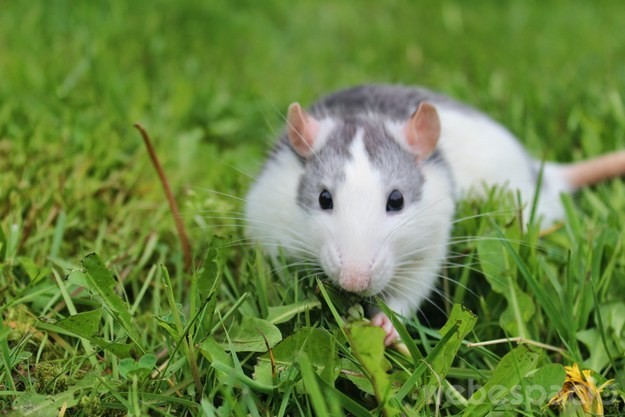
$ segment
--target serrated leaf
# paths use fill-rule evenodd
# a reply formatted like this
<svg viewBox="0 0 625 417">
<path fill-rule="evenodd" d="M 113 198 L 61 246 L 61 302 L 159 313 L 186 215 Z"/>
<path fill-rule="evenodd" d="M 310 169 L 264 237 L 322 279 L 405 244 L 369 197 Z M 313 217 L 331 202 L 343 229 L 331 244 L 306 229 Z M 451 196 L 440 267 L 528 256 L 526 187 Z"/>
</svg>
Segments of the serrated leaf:
<svg viewBox="0 0 625 417">
<path fill-rule="evenodd" d="M 318 308 L 322 305 L 318 299 L 311 299 L 283 306 L 273 307 L 268 307 L 268 313 L 267 320 L 274 324 L 280 324 L 288 321 L 297 314 L 316 308 Z"/>
<path fill-rule="evenodd" d="M 66 318 L 51 326 L 57 326 L 74 335 L 88 340 L 103 349 L 108 351 L 121 358 L 134 357 L 136 344 L 127 344 L 115 342 L 109 342 L 97 336 L 102 313 L 102 308 L 90 311 L 84 312 Z"/>
<path fill-rule="evenodd" d="M 84 312 L 63 319 L 56 323 L 56 325 L 78 336 L 89 339 L 97 333 L 102 314 L 102 309 L 98 309 L 90 311 Z"/>
<path fill-rule="evenodd" d="M 399 410 L 392 404 L 388 402 L 392 395 L 390 380 L 388 373 L 389 365 L 384 356 L 385 348 L 384 342 L 385 332 L 382 328 L 376 326 L 372 326 L 367 323 L 358 322 L 351 325 L 347 334 L 349 339 L 351 350 L 354 355 L 366 371 L 373 387 L 375 396 L 377 400 L 383 409 L 386 416 L 399 415 Z"/>
<path fill-rule="evenodd" d="M 132 343 L 128 343 L 110 342 L 103 339 L 99 337 L 94 336 L 89 340 L 101 348 L 105 350 L 109 351 L 119 358 L 126 358 L 135 357 L 139 354 L 136 350 L 136 345 Z"/>
<path fill-rule="evenodd" d="M 220 344 L 226 351 L 243 352 L 267 352 L 267 343 L 270 349 L 283 339 L 280 331 L 277 327 L 266 320 L 248 316 L 244 316 L 242 320 L 229 334 L 229 339 Z"/>
<path fill-rule="evenodd" d="M 410 392 L 415 390 L 426 370 L 430 370 L 430 377 L 425 385 L 425 389 L 420 388 L 419 390 L 422 394 L 429 395 L 428 392 L 435 392 L 440 385 L 440 380 L 448 371 L 452 363 L 458 349 L 464 337 L 471 330 L 475 323 L 476 317 L 467 309 L 459 305 L 454 305 L 450 317 L 445 325 L 441 330 L 441 339 L 432 350 L 430 350 L 424 359 L 408 377 L 394 397 L 399 401 L 406 397 Z"/>
<path fill-rule="evenodd" d="M 308 327 L 304 327 L 285 339 L 273 348 L 272 352 L 278 380 L 282 380 L 281 376 L 289 367 L 293 365 L 297 357 L 301 353 L 306 353 L 313 368 L 317 374 L 330 383 L 334 382 L 338 376 L 338 368 L 339 360 L 335 345 L 335 341 L 331 334 L 321 329 Z M 269 354 L 265 354 L 259 358 L 255 369 L 254 378 L 259 381 L 268 384 L 273 384 L 273 380 L 271 361 Z"/>
<path fill-rule="evenodd" d="M 120 324 L 140 351 L 144 351 L 140 344 L 140 336 L 136 326 L 133 325 L 128 306 L 115 291 L 116 282 L 110 270 L 108 270 L 100 258 L 94 252 L 84 258 L 81 263 L 86 272 L 87 284 L 90 291 L 100 296 L 106 308 Z"/>
<path fill-rule="evenodd" d="M 520 345 L 511 351 L 503 357 L 484 386 L 478 390 L 470 397 L 466 408 L 463 415 L 469 417 L 477 417 L 484 416 L 496 406 L 500 406 L 505 402 L 506 398 L 514 388 L 518 386 L 523 378 L 532 370 L 534 369 L 539 357 L 538 353 L 534 351 L 526 345 Z"/>
<path fill-rule="evenodd" d="M 276 366 L 275 371 L 275 379 L 274 376 L 274 370 L 271 365 L 271 363 L 267 361 L 263 361 L 256 364 L 254 368 L 253 379 L 258 382 L 262 384 L 269 385 L 275 385 L 279 386 L 283 379 L 284 374 L 287 369 L 284 365 Z"/>
<path fill-rule="evenodd" d="M 454 332 L 441 348 L 440 353 L 433 358 L 429 363 L 430 369 L 436 373 L 438 377 L 432 376 L 430 384 L 436 383 L 439 378 L 444 378 L 449 370 L 451 366 L 459 348 L 467 334 L 472 330 L 478 318 L 472 312 L 459 304 L 455 304 L 446 323 L 440 330 L 441 335 L 446 335 L 450 330 Z"/>
<path fill-rule="evenodd" d="M 65 332 L 74 336 L 83 338 L 93 343 L 102 349 L 109 351 L 120 358 L 132 357 L 136 355 L 136 346 L 134 343 L 128 344 L 107 341 L 100 337 L 96 336 L 98 330 L 102 312 L 102 308 L 90 311 L 79 313 L 73 316 L 68 317 L 54 324 L 48 323 L 42 325 L 57 332 Z"/>
</svg>

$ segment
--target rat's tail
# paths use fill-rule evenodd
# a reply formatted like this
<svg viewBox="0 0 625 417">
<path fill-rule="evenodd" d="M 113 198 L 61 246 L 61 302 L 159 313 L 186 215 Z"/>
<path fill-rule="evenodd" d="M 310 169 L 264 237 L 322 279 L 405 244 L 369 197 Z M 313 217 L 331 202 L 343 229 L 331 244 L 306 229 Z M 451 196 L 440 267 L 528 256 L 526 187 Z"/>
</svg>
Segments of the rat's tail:
<svg viewBox="0 0 625 417">
<path fill-rule="evenodd" d="M 560 165 L 562 176 L 566 183 L 574 190 L 597 183 L 604 180 L 620 176 L 625 176 L 625 151 L 618 151 L 580 162 Z"/>
</svg>

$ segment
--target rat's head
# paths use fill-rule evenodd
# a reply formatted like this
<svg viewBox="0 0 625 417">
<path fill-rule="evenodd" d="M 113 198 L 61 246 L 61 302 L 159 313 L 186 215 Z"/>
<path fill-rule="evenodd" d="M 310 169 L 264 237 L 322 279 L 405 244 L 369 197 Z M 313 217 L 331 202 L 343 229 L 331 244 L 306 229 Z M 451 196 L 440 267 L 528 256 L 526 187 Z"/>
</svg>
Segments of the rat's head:
<svg viewBox="0 0 625 417">
<path fill-rule="evenodd" d="M 437 216 L 439 195 L 449 196 L 449 190 L 436 191 L 436 184 L 429 184 L 425 161 L 432 156 L 440 135 L 440 123 L 435 107 L 423 102 L 408 120 L 399 123 L 370 117 L 318 120 L 304 111 L 296 102 L 288 110 L 288 136 L 292 149 L 304 160 L 305 172 L 300 181 L 297 194 L 298 204 L 308 214 L 302 242 L 318 257 L 317 261 L 332 280 L 345 290 L 366 295 L 375 295 L 386 289 L 393 278 L 416 268 L 431 246 L 439 244 L 432 239 L 441 234 L 446 237 L 449 227 L 449 215 Z"/>
</svg>

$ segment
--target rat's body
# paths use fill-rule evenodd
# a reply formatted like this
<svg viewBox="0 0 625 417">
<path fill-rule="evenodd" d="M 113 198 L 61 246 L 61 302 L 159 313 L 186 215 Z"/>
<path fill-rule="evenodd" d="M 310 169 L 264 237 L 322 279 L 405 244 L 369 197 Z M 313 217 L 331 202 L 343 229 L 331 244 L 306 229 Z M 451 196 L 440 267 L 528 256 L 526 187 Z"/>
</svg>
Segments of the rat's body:
<svg viewBox="0 0 625 417">
<path fill-rule="evenodd" d="M 274 256 L 282 250 L 289 258 L 318 264 L 334 282 L 345 290 L 366 295 L 380 295 L 393 310 L 405 315 L 413 313 L 433 288 L 446 252 L 456 200 L 470 191 L 478 192 L 488 186 L 499 184 L 518 190 L 527 208 L 532 202 L 541 164 L 530 157 L 510 132 L 478 111 L 425 89 L 373 85 L 344 90 L 321 99 L 306 114 L 297 103 L 289 108 L 287 132 L 282 136 L 247 198 L 246 217 L 249 235 Z M 606 156 L 597 161 L 573 165 L 545 164 L 536 213 L 547 223 L 563 217 L 559 193 L 573 191 L 580 186 L 625 172 L 625 152 Z M 396 335 L 385 316 L 377 315 L 373 321 L 387 330 L 389 343 Z"/>
</svg>

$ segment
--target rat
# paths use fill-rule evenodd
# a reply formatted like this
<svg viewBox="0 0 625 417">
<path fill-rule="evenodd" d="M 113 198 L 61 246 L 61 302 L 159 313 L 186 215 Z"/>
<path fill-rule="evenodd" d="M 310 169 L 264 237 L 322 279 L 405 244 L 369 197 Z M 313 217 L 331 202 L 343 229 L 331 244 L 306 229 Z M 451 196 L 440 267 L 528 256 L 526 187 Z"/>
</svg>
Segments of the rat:
<svg viewBox="0 0 625 417">
<path fill-rule="evenodd" d="M 535 213 L 544 225 L 565 217 L 560 195 L 608 178 L 625 174 L 625 151 L 616 152 L 578 163 L 564 164 L 534 160 L 510 131 L 478 110 L 428 89 L 389 85 L 365 85 L 342 90 L 323 97 L 306 111 L 296 102 L 288 108 L 286 127 L 246 197 L 245 217 L 247 235 L 273 257 L 283 254 L 299 263 L 319 266 L 334 284 L 346 291 L 364 296 L 380 296 L 389 308 L 403 316 L 414 314 L 433 289 L 447 253 L 456 202 L 471 193 L 478 195 L 494 185 L 518 191 L 526 213 L 531 209 L 536 189 L 540 185 Z M 391 321 L 382 311 L 371 312 L 371 324 L 384 328 L 387 347 L 399 338 Z"/>
</svg>

